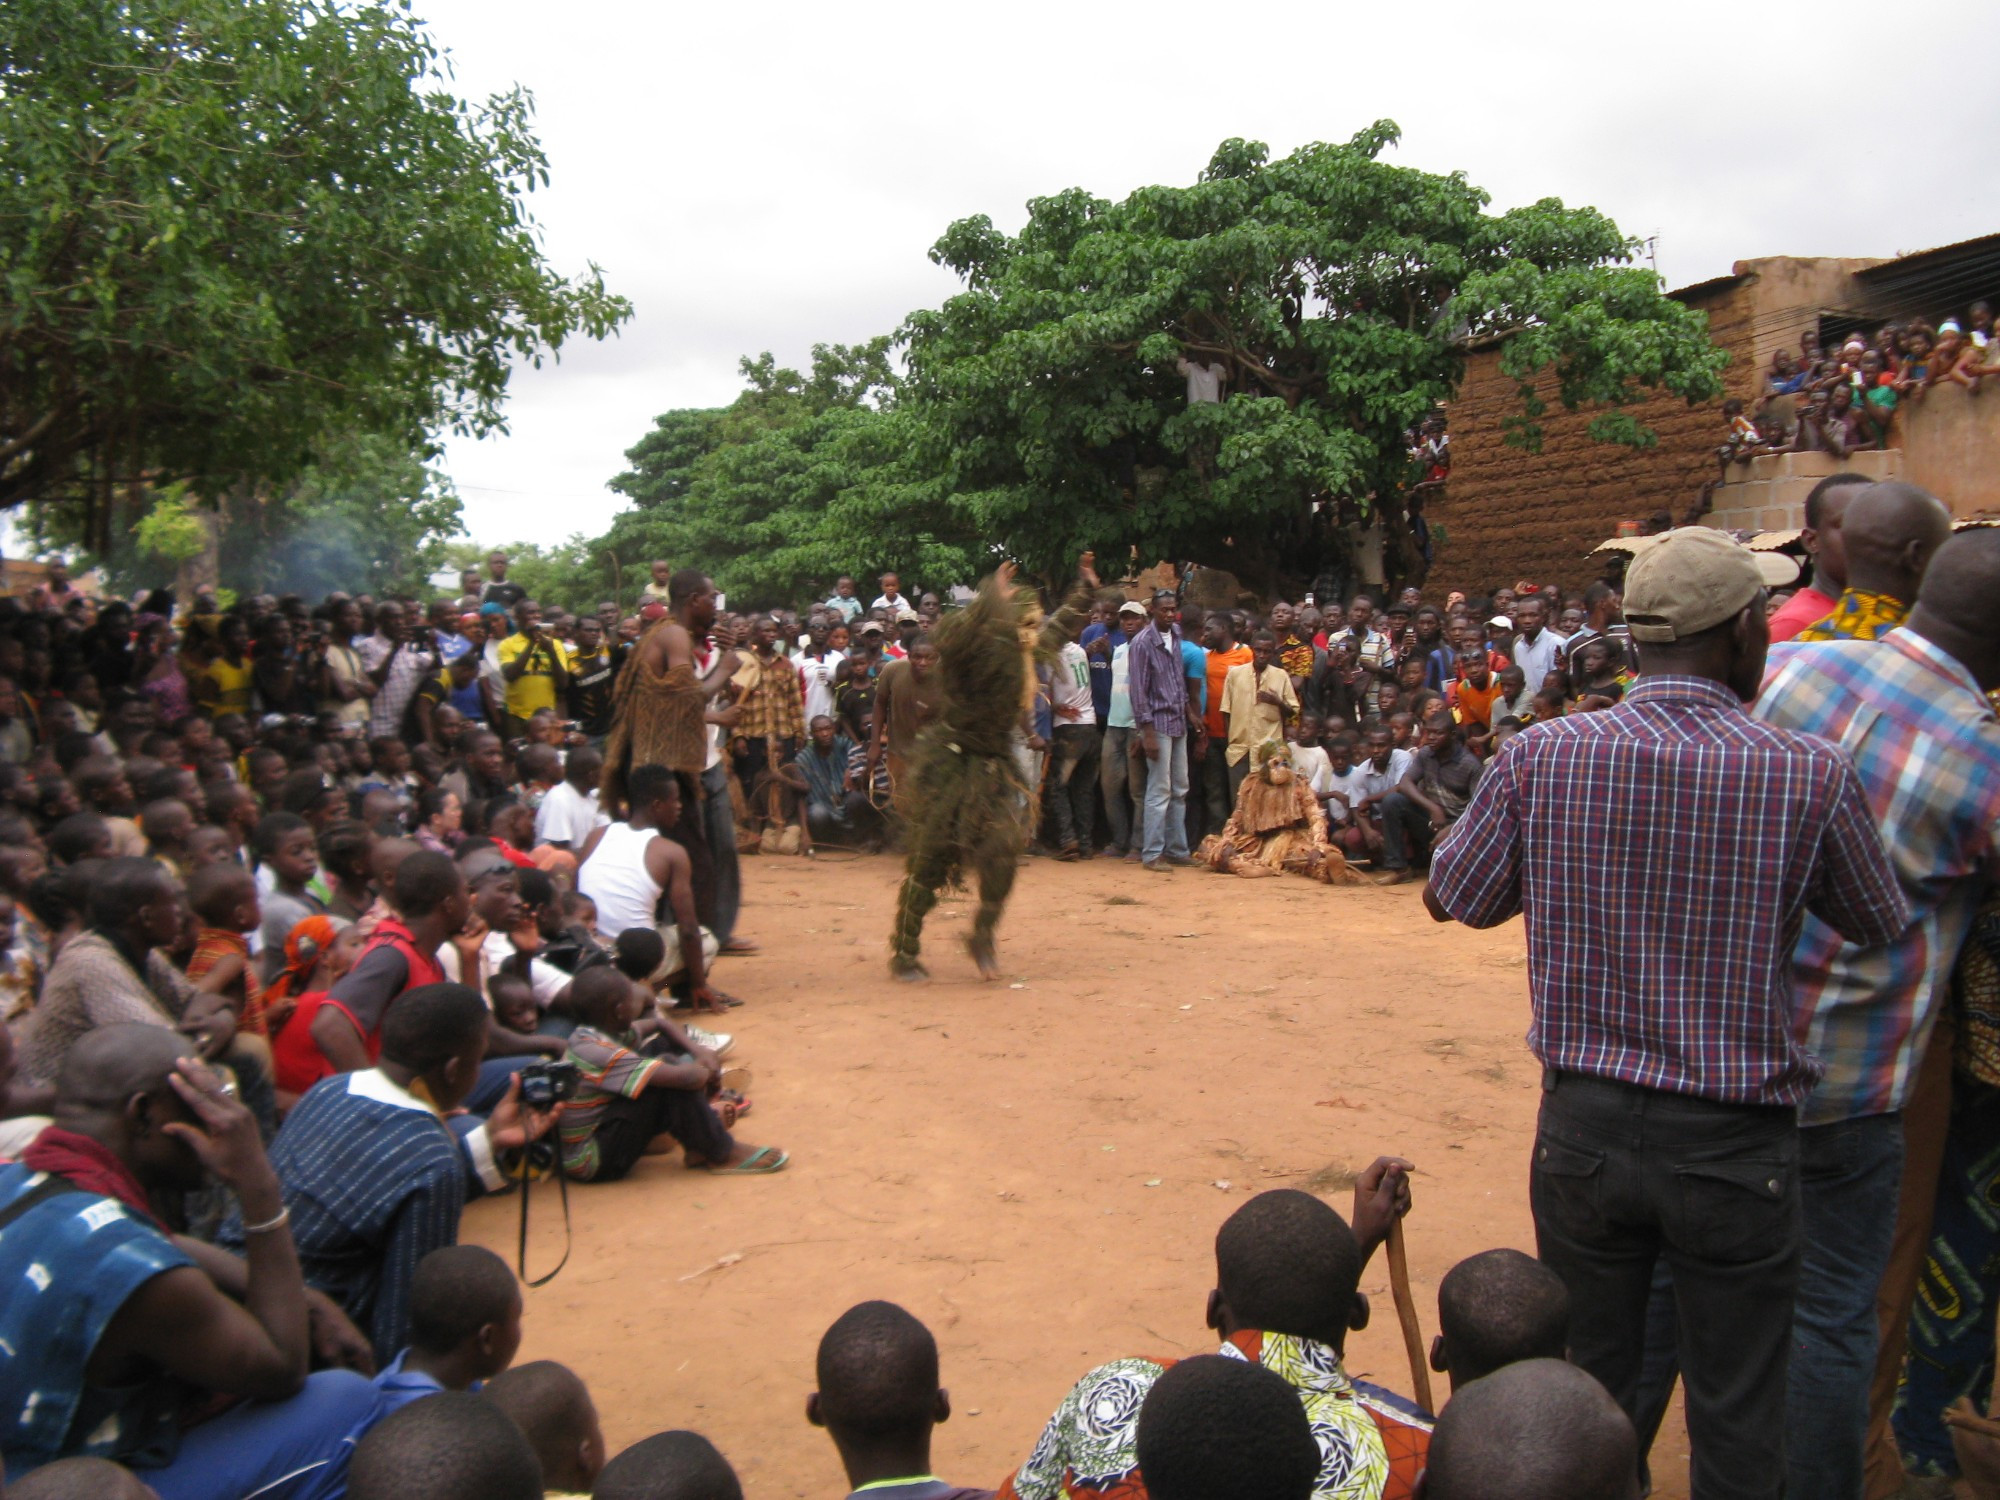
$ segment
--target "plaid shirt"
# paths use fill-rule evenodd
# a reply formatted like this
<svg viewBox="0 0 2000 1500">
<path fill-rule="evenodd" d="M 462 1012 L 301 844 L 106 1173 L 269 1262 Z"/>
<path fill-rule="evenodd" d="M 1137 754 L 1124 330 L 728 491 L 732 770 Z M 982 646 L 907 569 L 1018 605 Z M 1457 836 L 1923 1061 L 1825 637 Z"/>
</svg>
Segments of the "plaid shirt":
<svg viewBox="0 0 2000 1500">
<path fill-rule="evenodd" d="M 1173 626 L 1165 637 L 1151 620 L 1127 643 L 1128 688 L 1135 726 L 1142 729 L 1150 725 L 1159 735 L 1178 736 L 1186 734 L 1189 697 L 1184 674 L 1179 627 Z"/>
<path fill-rule="evenodd" d="M 1466 812 L 1444 837 L 1432 861 L 1431 890 L 1453 917 L 1473 927 L 1491 927 L 1525 911 L 1533 1018 L 1529 1046 L 1550 1067 L 1738 1104 L 1798 1104 L 1809 1094 L 1821 1071 L 1795 1034 L 1791 958 L 1807 907 L 1833 927 L 1869 945 L 1895 938 L 1910 918 L 1852 763 L 1836 746 L 1753 720 L 1730 690 L 1705 678 L 1643 676 L 1618 708 L 1540 723 L 1512 738 L 1492 759 Z"/>
<path fill-rule="evenodd" d="M 746 738 L 772 737 L 796 740 L 804 737 L 803 692 L 798 670 L 786 659 L 775 654 L 768 660 L 748 651 L 732 681 L 744 689 L 738 701 L 742 712 L 733 733 Z"/>
<path fill-rule="evenodd" d="M 1755 712 L 1761 720 L 1838 742 L 1852 757 L 1915 920 L 1888 944 L 1858 949 L 1817 919 L 1808 916 L 1793 960 L 1800 1026 L 1826 1073 L 1801 1114 L 1811 1126 L 1903 1108 L 1954 962 L 1969 930 L 1984 886 L 1983 868 L 2000 832 L 2000 720 L 1963 666 L 1920 635 L 1894 628 L 1881 639 L 1785 645 L 1773 650 L 1773 667 Z"/>
</svg>

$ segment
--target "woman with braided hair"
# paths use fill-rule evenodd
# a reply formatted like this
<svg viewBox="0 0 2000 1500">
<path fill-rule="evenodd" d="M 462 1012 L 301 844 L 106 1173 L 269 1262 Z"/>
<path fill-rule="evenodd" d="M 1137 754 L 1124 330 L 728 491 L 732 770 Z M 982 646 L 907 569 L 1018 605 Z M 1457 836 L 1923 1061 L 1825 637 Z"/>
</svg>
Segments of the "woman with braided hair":
<svg viewBox="0 0 2000 1500">
<path fill-rule="evenodd" d="M 1091 592 L 1099 584 L 1087 552 L 1079 564 L 1080 583 L 1064 606 L 1046 620 L 1035 592 L 1015 589 L 1015 565 L 1005 562 L 980 588 L 968 607 L 942 619 L 930 637 L 938 650 L 936 715 L 917 742 L 909 783 L 908 856 L 891 942 L 891 973 L 910 982 L 929 977 L 918 959 L 922 926 L 940 891 L 972 874 L 978 880 L 979 906 L 967 945 L 983 979 L 1000 977 L 993 937 L 1024 847 L 1035 798 L 1016 751 L 1020 727 L 1033 698 L 1037 660 L 1051 660 L 1084 622 Z"/>
</svg>

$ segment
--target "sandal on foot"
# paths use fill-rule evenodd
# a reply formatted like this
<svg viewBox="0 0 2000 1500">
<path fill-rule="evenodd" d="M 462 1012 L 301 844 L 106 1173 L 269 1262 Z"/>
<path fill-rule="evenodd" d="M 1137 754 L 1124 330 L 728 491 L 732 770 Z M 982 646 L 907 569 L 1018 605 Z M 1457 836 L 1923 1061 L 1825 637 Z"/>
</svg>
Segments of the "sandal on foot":
<svg viewBox="0 0 2000 1500">
<path fill-rule="evenodd" d="M 741 1163 L 731 1166 L 720 1166 L 710 1165 L 703 1169 L 714 1175 L 765 1175 L 783 1170 L 790 1160 L 788 1154 L 777 1147 L 760 1147 Z"/>
</svg>

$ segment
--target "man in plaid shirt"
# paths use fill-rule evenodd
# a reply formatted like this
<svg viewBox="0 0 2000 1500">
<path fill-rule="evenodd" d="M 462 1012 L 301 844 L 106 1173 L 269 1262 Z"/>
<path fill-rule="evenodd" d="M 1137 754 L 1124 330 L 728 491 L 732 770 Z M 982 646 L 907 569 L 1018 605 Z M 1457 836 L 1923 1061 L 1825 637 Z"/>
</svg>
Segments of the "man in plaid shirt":
<svg viewBox="0 0 2000 1500">
<path fill-rule="evenodd" d="M 1914 918 L 1891 943 L 1859 948 L 1809 914 L 1792 962 L 1801 1030 L 1825 1073 L 1801 1110 L 1804 1236 L 1788 1408 L 1789 1494 L 1860 1497 L 1871 1379 L 1877 1363 L 1877 1296 L 1907 1317 L 1925 1242 L 1920 1225 L 1901 1236 L 1907 1247 L 1892 1271 L 1900 1182 L 1908 1161 L 1927 1222 L 1943 1140 L 1942 1122 L 1905 1140 L 1904 1107 L 1942 1105 L 1950 1089 L 1941 1077 L 1929 1077 L 1919 1100 L 1920 1070 L 1952 969 L 1984 892 L 2000 826 L 2000 725 L 1985 694 L 2000 683 L 2000 640 L 1991 611 L 2000 591 L 2000 533 L 1977 531 L 1947 540 L 1931 561 L 1906 624 L 1871 640 L 1829 640 L 1779 645 L 1757 713 L 1760 720 L 1834 741 L 1852 756 Z M 1879 484 L 1850 502 L 1847 524 L 1868 523 L 1878 502 L 1895 505 L 1909 486 Z M 1923 495 L 1928 504 L 1912 542 L 1927 551 L 1950 532 L 1943 504 Z"/>
<path fill-rule="evenodd" d="M 1820 1071 L 1795 1034 L 1791 958 L 1807 910 L 1862 947 L 1890 942 L 1910 918 L 1851 759 L 1828 742 L 1750 718 L 1768 651 L 1763 561 L 1712 529 L 1667 532 L 1635 557 L 1627 578 L 1625 613 L 1645 674 L 1615 709 L 1541 723 L 1509 740 L 1489 765 L 1469 806 L 1435 853 L 1426 900 L 1435 916 L 1486 928 L 1525 914 L 1534 1018 L 1528 1041 L 1544 1066 L 1544 1094 L 1530 1179 L 1539 1253 L 1570 1288 L 1572 1358 L 1636 1413 L 1649 1290 L 1656 1259 L 1669 1263 L 1676 1291 L 1695 1499 L 1783 1495 L 1786 1374 L 1800 1253 L 1799 1109 Z"/>
</svg>

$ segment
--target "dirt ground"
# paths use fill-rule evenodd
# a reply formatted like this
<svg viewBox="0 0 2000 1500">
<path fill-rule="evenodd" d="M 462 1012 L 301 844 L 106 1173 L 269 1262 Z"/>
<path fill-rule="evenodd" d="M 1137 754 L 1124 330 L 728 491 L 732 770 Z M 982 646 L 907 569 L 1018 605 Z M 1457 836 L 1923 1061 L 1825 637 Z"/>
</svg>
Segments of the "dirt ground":
<svg viewBox="0 0 2000 1500">
<path fill-rule="evenodd" d="M 1155 875 L 1123 862 L 1030 862 L 1000 931 L 1004 983 L 980 985 L 960 944 L 972 903 L 947 899 L 927 927 L 928 986 L 889 982 L 884 948 L 900 867 L 889 858 L 746 859 L 743 933 L 764 944 L 761 955 L 723 961 L 717 980 L 748 1002 L 725 1022 L 754 1078 L 754 1108 L 738 1135 L 791 1150 L 792 1167 L 773 1178 L 719 1180 L 687 1172 L 676 1157 L 645 1160 L 626 1182 L 573 1189 L 575 1253 L 552 1284 L 529 1292 L 522 1357 L 563 1360 L 590 1383 L 613 1450 L 666 1427 L 702 1430 L 732 1459 L 752 1500 L 845 1492 L 832 1444 L 803 1420 L 818 1337 L 853 1302 L 890 1298 L 924 1319 L 937 1335 L 955 1414 L 936 1440 L 935 1470 L 957 1484 L 995 1485 L 1022 1460 L 1070 1383 L 1113 1356 L 1211 1350 L 1202 1321 L 1216 1227 L 1249 1194 L 1275 1185 L 1311 1188 L 1347 1213 L 1352 1172 L 1384 1152 L 1416 1163 L 1407 1246 L 1427 1343 L 1436 1327 L 1436 1282 L 1458 1258 L 1494 1246 L 1534 1247 L 1525 1186 L 1540 1072 L 1523 1043 L 1529 1013 L 1520 927 L 1481 933 L 1429 921 L 1415 888 L 1327 888 L 1299 879 L 1242 880 L 1187 870 Z M 1412 1386 L 1381 1256 L 1363 1276 L 1375 1319 L 1349 1341 L 1349 1370 L 1408 1394 Z M 511 1197 L 472 1205 L 464 1234 L 513 1258 L 518 1205 Z M 535 1191 L 528 1271 L 539 1276 L 562 1252 L 554 1189 Z M 1655 1448 L 1656 1495 L 1685 1497 L 1685 1441 L 1676 1412 Z"/>
</svg>

